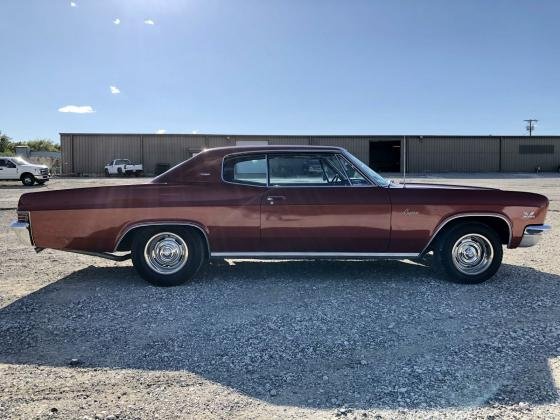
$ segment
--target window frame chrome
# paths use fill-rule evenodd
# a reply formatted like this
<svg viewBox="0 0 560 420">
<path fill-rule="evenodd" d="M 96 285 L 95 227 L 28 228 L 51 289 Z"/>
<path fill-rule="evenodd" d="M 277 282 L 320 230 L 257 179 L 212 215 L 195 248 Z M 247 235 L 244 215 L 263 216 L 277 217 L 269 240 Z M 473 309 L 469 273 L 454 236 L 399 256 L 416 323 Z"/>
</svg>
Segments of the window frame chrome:
<svg viewBox="0 0 560 420">
<path fill-rule="evenodd" d="M 341 175 L 345 176 L 348 183 L 347 185 L 333 185 L 329 184 L 313 185 L 308 185 L 304 183 L 295 185 L 272 185 L 270 182 L 270 173 L 269 164 L 270 162 L 269 155 L 288 153 L 300 153 L 300 155 L 311 155 L 315 154 L 332 155 L 337 159 L 338 159 L 339 152 L 330 151 L 326 151 L 316 152 L 312 151 L 292 152 L 294 151 L 288 152 L 279 151 L 273 153 L 267 154 L 267 172 L 268 176 L 267 181 L 268 188 L 308 188 L 341 187 L 348 187 L 355 186 L 351 184 L 347 174 L 342 166 L 343 173 Z M 322 169 L 324 171 L 323 166 Z M 322 167 L 322 161 L 321 164 Z"/>
<path fill-rule="evenodd" d="M 322 188 L 326 187 L 335 188 L 368 188 L 372 187 L 389 188 L 389 185 L 385 186 L 379 184 L 372 179 L 359 168 L 355 166 L 347 156 L 350 153 L 343 149 L 333 150 L 308 150 L 280 149 L 269 152 L 255 150 L 230 153 L 222 157 L 220 179 L 223 183 L 250 187 L 265 188 Z M 339 159 L 343 158 L 359 172 L 369 184 L 365 184 L 333 185 L 282 185 L 276 186 L 270 184 L 269 155 L 282 153 L 325 154 L 333 154 Z M 229 158 L 237 156 L 243 156 L 245 155 L 264 155 L 266 160 L 266 176 L 267 180 L 266 185 L 252 184 L 225 180 L 224 175 L 224 169 L 225 161 Z M 343 167 L 344 173 L 349 181 L 348 175 Z"/>
<path fill-rule="evenodd" d="M 251 187 L 268 188 L 268 181 L 269 177 L 268 170 L 268 157 L 267 153 L 249 152 L 239 152 L 226 155 L 222 158 L 221 168 L 221 172 L 220 177 L 222 182 L 229 184 L 246 186 Z M 261 156 L 265 156 L 266 168 L 266 184 L 263 185 L 259 184 L 252 184 L 241 182 L 227 181 L 224 177 L 224 169 L 225 161 L 229 158 L 237 156 L 250 156 L 252 155 Z"/>
</svg>

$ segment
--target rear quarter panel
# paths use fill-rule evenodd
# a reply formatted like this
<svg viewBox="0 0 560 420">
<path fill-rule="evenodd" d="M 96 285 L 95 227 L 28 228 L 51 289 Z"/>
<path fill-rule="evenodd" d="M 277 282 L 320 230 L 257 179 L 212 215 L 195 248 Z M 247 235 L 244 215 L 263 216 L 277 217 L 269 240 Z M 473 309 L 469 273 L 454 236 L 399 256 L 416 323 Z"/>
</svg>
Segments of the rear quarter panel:
<svg viewBox="0 0 560 420">
<path fill-rule="evenodd" d="M 22 196 L 19 208 L 29 210 L 34 241 L 37 247 L 67 250 L 81 250 L 95 252 L 113 252 L 120 236 L 129 228 L 143 223 L 160 222 L 189 222 L 201 227 L 207 233 L 212 251 L 231 250 L 242 246 L 257 250 L 258 245 L 260 218 L 260 198 L 263 192 L 255 187 L 228 185 L 218 183 L 185 185 L 151 184 L 128 186 L 91 188 L 28 194 L 41 196 L 30 197 Z"/>
</svg>

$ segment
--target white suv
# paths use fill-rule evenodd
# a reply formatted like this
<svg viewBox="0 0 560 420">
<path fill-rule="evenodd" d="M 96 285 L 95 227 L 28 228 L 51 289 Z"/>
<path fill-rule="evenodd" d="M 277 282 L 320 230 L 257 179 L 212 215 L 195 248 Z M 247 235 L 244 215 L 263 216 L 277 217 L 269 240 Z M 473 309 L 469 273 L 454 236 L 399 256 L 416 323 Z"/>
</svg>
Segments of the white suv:
<svg viewBox="0 0 560 420">
<path fill-rule="evenodd" d="M 49 170 L 46 165 L 39 165 L 30 163 L 19 157 L 0 157 L 0 180 L 19 180 L 26 186 L 31 186 L 37 183 L 41 185 L 48 181 L 50 177 Z"/>
</svg>

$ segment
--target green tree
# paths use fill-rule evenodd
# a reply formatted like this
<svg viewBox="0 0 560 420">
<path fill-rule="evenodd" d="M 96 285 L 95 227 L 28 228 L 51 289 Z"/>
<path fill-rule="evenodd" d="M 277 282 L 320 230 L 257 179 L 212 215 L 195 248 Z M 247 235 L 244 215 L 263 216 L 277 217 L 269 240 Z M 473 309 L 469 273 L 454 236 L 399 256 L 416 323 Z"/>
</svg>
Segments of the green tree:
<svg viewBox="0 0 560 420">
<path fill-rule="evenodd" d="M 25 145 L 29 147 L 33 151 L 46 151 L 53 152 L 60 151 L 60 145 L 55 143 L 49 139 L 37 139 L 35 140 L 25 141 L 21 142 L 20 141 L 21 145 Z"/>
<path fill-rule="evenodd" d="M 14 153 L 14 146 L 11 140 L 13 140 L 5 134 L 0 131 L 0 154 L 6 155 L 10 155 Z"/>
<path fill-rule="evenodd" d="M 21 141 L 15 142 L 7 135 L 0 132 L 0 154 L 5 155 L 13 155 L 15 152 L 15 146 L 27 146 L 33 151 L 44 151 L 55 152 L 60 151 L 60 144 L 55 143 L 50 139 L 38 139 L 26 141 Z"/>
</svg>

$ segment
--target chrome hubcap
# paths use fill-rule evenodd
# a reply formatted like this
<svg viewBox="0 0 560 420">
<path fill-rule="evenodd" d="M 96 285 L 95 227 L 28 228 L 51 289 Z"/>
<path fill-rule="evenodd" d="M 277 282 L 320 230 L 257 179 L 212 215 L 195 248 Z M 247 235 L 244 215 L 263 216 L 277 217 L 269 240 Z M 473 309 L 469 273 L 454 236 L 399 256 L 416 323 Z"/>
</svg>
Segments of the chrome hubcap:
<svg viewBox="0 0 560 420">
<path fill-rule="evenodd" d="M 177 272 L 186 264 L 188 257 L 188 248 L 186 242 L 177 234 L 169 232 L 163 232 L 155 235 L 148 241 L 145 247 L 144 252 L 145 261 L 149 265 L 151 269 L 161 274 L 169 275 Z"/>
<path fill-rule="evenodd" d="M 484 236 L 477 234 L 469 234 L 460 238 L 454 245 L 452 251 L 452 258 L 454 266 L 461 272 L 468 275 L 476 275 L 485 271 L 492 263 L 494 254 L 492 246 L 489 240 Z"/>
</svg>

